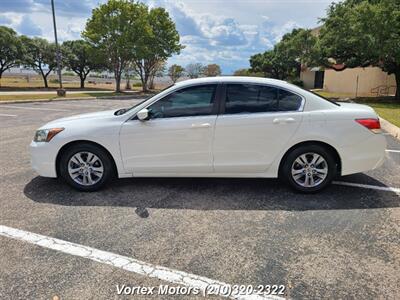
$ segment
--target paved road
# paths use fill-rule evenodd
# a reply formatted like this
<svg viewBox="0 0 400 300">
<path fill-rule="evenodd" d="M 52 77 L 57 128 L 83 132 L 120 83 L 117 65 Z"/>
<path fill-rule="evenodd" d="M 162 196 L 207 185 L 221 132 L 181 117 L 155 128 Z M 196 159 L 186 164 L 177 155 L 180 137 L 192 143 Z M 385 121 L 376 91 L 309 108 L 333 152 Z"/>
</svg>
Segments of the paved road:
<svg viewBox="0 0 400 300">
<path fill-rule="evenodd" d="M 293 192 L 276 180 L 240 179 L 129 179 L 119 180 L 104 190 L 94 193 L 78 193 L 57 180 L 38 177 L 30 168 L 28 146 L 35 130 L 45 122 L 68 115 L 128 106 L 136 102 L 128 100 L 90 100 L 82 101 L 55 102 L 0 105 L 0 164 L 1 168 L 0 197 L 0 225 L 35 233 L 136 259 L 148 263 L 233 284 L 250 284 L 255 285 L 282 284 L 287 286 L 285 297 L 296 298 L 331 298 L 396 299 L 400 277 L 400 196 L 393 192 L 368 188 L 333 185 L 318 195 L 304 195 Z M 51 299 L 56 295 L 63 299 L 165 299 L 165 296 L 117 296 L 116 284 L 154 286 L 172 283 L 125 270 L 79 256 L 49 249 L 2 235 L 0 239 L 0 299 Z M 383 187 L 400 188 L 400 152 L 388 152 L 384 167 L 367 173 L 343 177 L 340 181 Z M 399 142 L 387 135 L 388 149 L 400 150 Z M 203 299 L 199 296 L 170 296 L 166 299 Z"/>
</svg>

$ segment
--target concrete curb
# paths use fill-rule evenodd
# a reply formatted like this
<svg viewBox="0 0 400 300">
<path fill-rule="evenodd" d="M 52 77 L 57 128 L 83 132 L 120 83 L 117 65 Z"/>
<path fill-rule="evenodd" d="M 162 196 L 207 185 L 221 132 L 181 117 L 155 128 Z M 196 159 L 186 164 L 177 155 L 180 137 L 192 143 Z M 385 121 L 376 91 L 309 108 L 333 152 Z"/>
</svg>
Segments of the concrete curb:
<svg viewBox="0 0 400 300">
<path fill-rule="evenodd" d="M 151 95 L 149 94 L 147 95 L 131 95 L 115 96 L 111 96 L 89 97 L 70 97 L 66 98 L 44 99 L 28 99 L 12 100 L 8 100 L 0 101 L 0 105 L 3 104 L 25 103 L 40 102 L 50 102 L 61 101 L 82 100 L 132 100 L 137 99 L 146 98 Z"/>
<path fill-rule="evenodd" d="M 397 139 L 400 140 L 400 128 L 386 120 L 382 118 L 380 118 L 380 121 L 382 129 L 386 131 L 391 135 Z"/>
</svg>

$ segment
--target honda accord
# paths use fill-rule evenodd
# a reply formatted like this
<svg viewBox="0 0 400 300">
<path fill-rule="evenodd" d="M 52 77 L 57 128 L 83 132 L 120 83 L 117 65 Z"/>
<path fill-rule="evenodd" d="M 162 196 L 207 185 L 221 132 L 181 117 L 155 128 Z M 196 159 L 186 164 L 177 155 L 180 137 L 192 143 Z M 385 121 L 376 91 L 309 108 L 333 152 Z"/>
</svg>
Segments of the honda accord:
<svg viewBox="0 0 400 300">
<path fill-rule="evenodd" d="M 324 188 L 337 176 L 367 171 L 379 167 L 384 161 L 386 145 L 377 114 L 368 106 L 351 103 L 336 103 L 284 81 L 262 78 L 240 77 L 217 77 L 188 80 L 177 83 L 154 96 L 130 108 L 77 115 L 52 121 L 38 129 L 30 146 L 32 167 L 39 175 L 47 177 L 60 177 L 73 187 L 82 191 L 96 191 L 115 177 L 219 177 L 280 178 L 297 190 L 303 192 L 315 192 Z"/>
</svg>

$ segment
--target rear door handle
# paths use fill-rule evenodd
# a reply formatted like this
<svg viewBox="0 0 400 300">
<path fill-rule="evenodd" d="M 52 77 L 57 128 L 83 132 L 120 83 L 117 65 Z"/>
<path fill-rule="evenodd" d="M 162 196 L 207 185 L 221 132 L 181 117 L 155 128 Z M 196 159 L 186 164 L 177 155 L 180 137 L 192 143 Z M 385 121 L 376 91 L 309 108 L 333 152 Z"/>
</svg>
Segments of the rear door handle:
<svg viewBox="0 0 400 300">
<path fill-rule="evenodd" d="M 294 120 L 296 119 L 292 118 L 288 117 L 290 118 L 276 118 L 273 120 L 273 124 L 279 124 L 292 123 L 296 121 Z"/>
<path fill-rule="evenodd" d="M 192 124 L 191 128 L 207 128 L 211 127 L 211 124 L 209 123 L 194 123 L 196 124 Z"/>
</svg>

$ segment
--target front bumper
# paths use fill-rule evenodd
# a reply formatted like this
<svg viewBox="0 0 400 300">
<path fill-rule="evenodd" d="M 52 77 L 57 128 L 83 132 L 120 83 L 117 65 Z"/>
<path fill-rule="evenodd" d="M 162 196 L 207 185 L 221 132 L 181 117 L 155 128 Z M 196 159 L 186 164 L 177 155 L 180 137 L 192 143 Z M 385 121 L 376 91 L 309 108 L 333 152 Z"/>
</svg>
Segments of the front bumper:
<svg viewBox="0 0 400 300">
<path fill-rule="evenodd" d="M 57 177 L 56 166 L 56 160 L 57 152 L 50 143 L 40 142 L 36 142 L 32 141 L 30 145 L 31 166 L 40 176 L 47 177 L 53 177 L 53 178 Z"/>
</svg>

